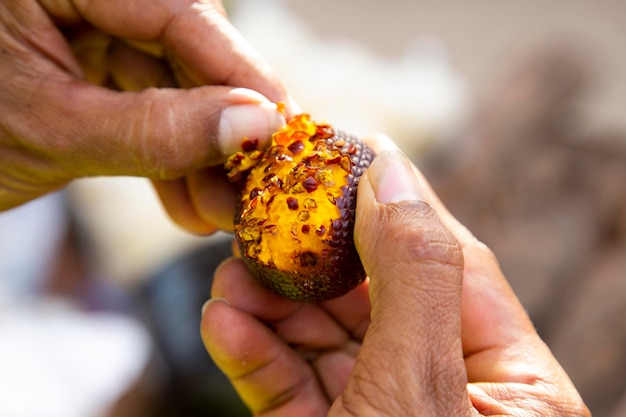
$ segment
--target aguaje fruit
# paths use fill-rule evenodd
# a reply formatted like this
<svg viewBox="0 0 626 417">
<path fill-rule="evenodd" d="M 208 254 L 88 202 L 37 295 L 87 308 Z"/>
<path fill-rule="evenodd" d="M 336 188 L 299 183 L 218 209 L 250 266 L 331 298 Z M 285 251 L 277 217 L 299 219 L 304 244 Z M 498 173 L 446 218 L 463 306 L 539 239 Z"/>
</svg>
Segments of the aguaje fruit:
<svg viewBox="0 0 626 417">
<path fill-rule="evenodd" d="M 353 231 L 356 201 L 356 192 L 359 179 L 374 157 L 372 151 L 356 137 L 323 123 L 315 123 L 306 113 L 293 117 L 281 130 L 273 134 L 271 146 L 265 150 L 259 150 L 255 141 L 244 141 L 243 150 L 231 156 L 226 163 L 229 178 L 240 192 L 235 218 L 235 233 L 242 257 L 253 275 L 266 287 L 287 298 L 300 301 L 322 301 L 343 295 L 364 280 L 365 274 L 353 242 Z"/>
</svg>

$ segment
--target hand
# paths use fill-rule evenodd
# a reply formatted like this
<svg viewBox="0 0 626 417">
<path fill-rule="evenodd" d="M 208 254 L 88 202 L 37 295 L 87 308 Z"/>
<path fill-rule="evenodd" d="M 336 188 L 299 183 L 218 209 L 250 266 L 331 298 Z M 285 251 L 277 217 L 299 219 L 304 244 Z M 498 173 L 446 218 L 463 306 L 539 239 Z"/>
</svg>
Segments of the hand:
<svg viewBox="0 0 626 417">
<path fill-rule="evenodd" d="M 65 185 L 74 178 L 99 175 L 133 175 L 151 178 L 166 208 L 174 220 L 191 231 L 208 234 L 218 228 L 231 229 L 234 196 L 219 166 L 227 155 L 239 149 L 242 138 L 259 139 L 261 147 L 285 120 L 272 102 L 289 101 L 285 91 L 272 72 L 229 23 L 219 1 L 163 0 L 24 0 L 0 2 L 0 196 L 0 210 L 11 208 Z"/>
<path fill-rule="evenodd" d="M 438 200 L 421 175 L 389 141 L 381 138 L 375 146 L 379 153 L 359 185 L 354 239 L 370 280 L 340 299 L 317 304 L 300 304 L 274 296 L 253 280 L 240 260 L 227 260 L 216 272 L 212 298 L 203 309 L 202 336 L 208 351 L 256 416 L 466 416 L 489 415 L 543 416 L 590 416 L 566 374 L 537 335 L 527 315 L 506 282 L 492 253 L 451 216 Z"/>
</svg>

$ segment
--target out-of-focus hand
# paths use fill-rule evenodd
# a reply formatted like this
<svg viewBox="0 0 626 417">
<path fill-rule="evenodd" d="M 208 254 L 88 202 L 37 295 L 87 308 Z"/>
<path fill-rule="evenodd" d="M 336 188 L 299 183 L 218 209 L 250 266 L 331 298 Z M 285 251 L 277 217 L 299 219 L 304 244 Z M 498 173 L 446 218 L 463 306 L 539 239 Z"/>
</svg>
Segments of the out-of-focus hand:
<svg viewBox="0 0 626 417">
<path fill-rule="evenodd" d="M 168 212 L 183 227 L 199 233 L 209 233 L 218 228 L 231 228 L 234 197 L 219 166 L 227 154 L 239 150 L 242 138 L 259 139 L 261 147 L 284 121 L 273 102 L 288 101 L 286 93 L 268 66 L 229 23 L 220 1 L 161 0 L 8 0 L 0 2 L 0 210 L 8 209 L 63 186 L 76 177 L 103 175 L 133 175 L 151 178 Z"/>
<path fill-rule="evenodd" d="M 446 211 L 416 168 L 383 137 L 374 146 L 380 152 L 359 184 L 355 232 L 356 245 L 370 280 L 342 298 L 318 304 L 303 304 L 285 300 L 265 290 L 250 276 L 241 260 L 227 260 L 216 273 L 212 300 L 204 307 L 202 333 L 206 348 L 256 416 L 467 416 L 490 415 L 531 416 L 589 416 L 588 412 L 572 383 L 535 331 L 527 315 L 504 278 L 492 253 Z"/>
</svg>

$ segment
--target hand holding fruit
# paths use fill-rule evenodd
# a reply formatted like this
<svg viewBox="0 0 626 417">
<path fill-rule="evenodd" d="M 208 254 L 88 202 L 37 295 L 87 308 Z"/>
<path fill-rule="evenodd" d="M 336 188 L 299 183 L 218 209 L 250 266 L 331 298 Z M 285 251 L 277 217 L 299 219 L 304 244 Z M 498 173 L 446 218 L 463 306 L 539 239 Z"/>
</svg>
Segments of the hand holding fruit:
<svg viewBox="0 0 626 417">
<path fill-rule="evenodd" d="M 216 272 L 212 300 L 204 307 L 202 327 L 203 340 L 209 352 L 255 415 L 290 416 L 451 416 L 512 415 L 589 416 L 589 412 L 567 376 L 536 333 L 525 312 L 505 280 L 492 253 L 446 211 L 415 168 L 388 140 L 381 140 L 371 146 L 379 153 L 359 183 L 354 235 L 357 248 L 369 279 L 341 298 L 314 304 L 293 302 L 268 291 L 252 277 L 241 260 L 227 260 Z"/>
<path fill-rule="evenodd" d="M 272 102 L 288 101 L 287 94 L 269 67 L 230 24 L 220 1 L 162 0 L 59 0 L 0 1 L 0 210 L 6 210 L 63 187 L 74 178 L 104 175 L 136 175 L 152 179 L 165 207 L 178 224 L 196 233 L 210 233 L 219 228 L 231 228 L 235 198 L 221 167 L 227 156 L 238 149 L 243 137 L 257 138 L 265 146 L 271 135 L 285 121 Z"/>
</svg>

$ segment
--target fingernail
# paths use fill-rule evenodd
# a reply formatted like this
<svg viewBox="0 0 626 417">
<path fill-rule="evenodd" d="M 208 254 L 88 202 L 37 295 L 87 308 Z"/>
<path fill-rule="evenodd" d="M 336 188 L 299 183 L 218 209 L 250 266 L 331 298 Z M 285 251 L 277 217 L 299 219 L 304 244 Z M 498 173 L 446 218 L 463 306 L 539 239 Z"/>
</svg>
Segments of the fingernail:
<svg viewBox="0 0 626 417">
<path fill-rule="evenodd" d="M 292 116 L 294 115 L 303 113 L 303 109 L 302 108 L 296 101 L 292 96 L 289 96 L 286 105 L 287 103 L 287 108 Z"/>
<path fill-rule="evenodd" d="M 204 316 L 204 314 L 209 305 L 213 303 L 224 303 L 228 305 L 230 305 L 230 302 L 227 300 L 223 298 L 215 297 L 217 298 L 212 298 L 207 301 L 203 306 L 201 311 L 201 315 Z"/>
<path fill-rule="evenodd" d="M 413 171 L 411 162 L 401 151 L 389 150 L 381 153 L 376 157 L 366 172 L 370 181 L 377 201 L 384 204 L 393 203 L 404 201 L 427 201 L 426 195 Z"/>
<path fill-rule="evenodd" d="M 269 141 L 273 133 L 285 124 L 284 116 L 279 112 L 276 105 L 272 103 L 267 102 L 256 104 L 245 104 L 233 105 L 224 109 L 220 117 L 219 128 L 218 132 L 221 149 L 224 155 L 229 155 L 242 150 L 242 143 L 247 139 L 252 141 L 258 140 L 259 144 L 259 148 L 263 148 Z"/>
</svg>

